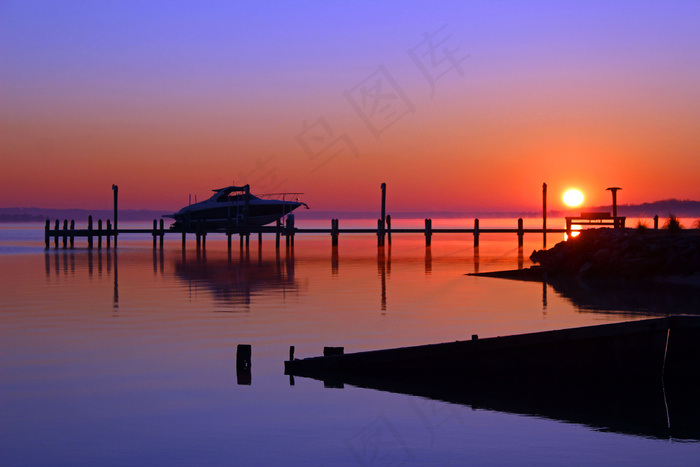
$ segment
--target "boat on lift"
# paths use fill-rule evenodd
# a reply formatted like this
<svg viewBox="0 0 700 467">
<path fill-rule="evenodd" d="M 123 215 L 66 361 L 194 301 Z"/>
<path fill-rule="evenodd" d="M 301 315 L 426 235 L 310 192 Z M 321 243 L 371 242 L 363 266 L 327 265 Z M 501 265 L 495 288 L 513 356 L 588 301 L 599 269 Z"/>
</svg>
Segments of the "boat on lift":
<svg viewBox="0 0 700 467">
<path fill-rule="evenodd" d="M 175 223 L 171 225 L 170 230 L 194 232 L 200 226 L 209 231 L 225 230 L 229 227 L 262 226 L 272 223 L 288 215 L 294 210 L 302 206 L 309 208 L 305 203 L 298 201 L 298 196 L 303 193 L 276 193 L 256 196 L 250 193 L 250 185 L 238 186 L 231 186 L 212 190 L 216 193 L 208 199 L 184 207 L 174 214 L 162 216 L 175 219 Z"/>
</svg>

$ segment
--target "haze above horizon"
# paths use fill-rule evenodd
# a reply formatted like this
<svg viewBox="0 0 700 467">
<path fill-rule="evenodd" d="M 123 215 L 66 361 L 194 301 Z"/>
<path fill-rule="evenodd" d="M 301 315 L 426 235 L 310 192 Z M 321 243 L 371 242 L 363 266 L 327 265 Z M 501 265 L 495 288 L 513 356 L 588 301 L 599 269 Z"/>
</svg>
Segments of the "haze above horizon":
<svg viewBox="0 0 700 467">
<path fill-rule="evenodd" d="M 2 173 L 0 207 L 28 207 L 106 209 L 112 205 L 111 184 L 119 184 L 120 208 L 170 210 L 187 204 L 190 193 L 203 199 L 219 186 L 250 183 L 253 192 L 298 191 L 315 210 L 368 211 L 378 204 L 380 183 L 388 183 L 387 203 L 396 211 L 534 211 L 541 210 L 541 183 L 548 184 L 548 209 L 565 209 L 561 198 L 565 190 L 576 187 L 586 195 L 583 207 L 610 204 L 610 186 L 619 186 L 618 204 L 637 204 L 660 199 L 700 199 L 700 133 L 700 37 L 697 26 L 700 3 L 570 2 L 361 2 L 322 4 L 195 2 L 61 2 L 9 0 L 0 4 L 0 98 Z"/>
</svg>

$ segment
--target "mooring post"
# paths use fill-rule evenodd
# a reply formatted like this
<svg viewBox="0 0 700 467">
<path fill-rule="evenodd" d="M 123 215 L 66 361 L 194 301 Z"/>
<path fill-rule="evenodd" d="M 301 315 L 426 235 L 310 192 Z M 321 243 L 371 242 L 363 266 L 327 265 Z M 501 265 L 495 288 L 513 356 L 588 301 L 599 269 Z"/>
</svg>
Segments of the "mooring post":
<svg viewBox="0 0 700 467">
<path fill-rule="evenodd" d="M 238 344 L 237 348 L 236 359 L 237 383 L 240 385 L 250 385 L 252 380 L 251 373 L 251 362 L 252 346 L 247 344 Z"/>
<path fill-rule="evenodd" d="M 153 247 L 154 251 L 155 250 L 157 245 L 157 221 L 155 218 L 153 221 L 152 237 Z"/>
<path fill-rule="evenodd" d="M 543 228 L 542 226 L 543 232 L 543 248 L 546 248 L 546 240 L 547 230 L 546 232 L 547 224 L 547 184 L 543 183 L 542 193 L 543 205 Z"/>
<path fill-rule="evenodd" d="M 98 236 L 97 234 L 98 249 L 101 249 L 102 247 L 102 233 L 103 235 L 102 228 L 102 219 L 98 219 Z"/>
<path fill-rule="evenodd" d="M 384 222 L 382 219 L 378 219 L 377 222 L 377 228 L 378 246 L 383 246 L 384 244 Z"/>
<path fill-rule="evenodd" d="M 59 225 L 60 221 L 57 219 L 56 218 L 54 225 L 54 231 L 55 229 L 54 235 L 55 233 L 54 240 L 54 248 L 58 248 L 59 238 Z"/>
<path fill-rule="evenodd" d="M 113 183 L 112 187 L 114 194 L 114 248 L 117 248 L 118 225 L 118 186 Z"/>
<path fill-rule="evenodd" d="M 110 250 L 110 245 L 112 232 L 111 223 L 110 219 L 107 219 L 106 224 L 106 248 Z"/>
<path fill-rule="evenodd" d="M 201 249 L 201 222 L 197 222 L 195 227 L 196 239 L 196 249 L 199 250 Z"/>
<path fill-rule="evenodd" d="M 385 220 L 386 224 L 386 232 L 387 236 L 388 244 L 391 245 L 391 216 L 389 215 L 387 215 Z"/>
<path fill-rule="evenodd" d="M 48 249 L 50 248 L 50 239 L 49 235 L 50 229 L 50 220 L 46 218 L 45 225 L 45 248 Z"/>
<path fill-rule="evenodd" d="M 386 216 L 386 183 L 382 183 L 381 186 L 382 197 L 381 198 L 381 215 L 379 228 L 379 232 L 380 238 L 378 242 L 379 247 L 384 245 L 385 228 Z"/>
<path fill-rule="evenodd" d="M 92 215 L 89 215 L 88 218 L 88 249 L 92 249 L 93 247 L 93 220 Z"/>
<path fill-rule="evenodd" d="M 72 249 L 74 248 L 75 234 L 75 220 L 71 220 L 70 223 L 70 228 L 71 232 L 70 239 L 70 248 Z"/>
<path fill-rule="evenodd" d="M 289 214 L 287 217 L 286 221 L 287 231 L 287 244 L 288 248 L 289 246 L 293 247 L 294 245 L 294 240 L 295 218 L 293 214 Z"/>
<path fill-rule="evenodd" d="M 338 219 L 331 219 L 331 228 L 332 246 L 338 246 L 338 237 L 339 235 L 338 228 L 339 222 L 338 224 Z"/>
<path fill-rule="evenodd" d="M 432 228 L 432 219 L 428 218 L 426 219 L 425 220 L 425 234 L 424 232 L 426 242 L 426 246 L 431 246 Z"/>
<path fill-rule="evenodd" d="M 479 234 L 480 236 L 479 229 L 479 219 L 475 217 L 474 222 L 474 227 L 473 231 L 474 241 L 474 247 L 478 247 L 479 245 Z"/>
<path fill-rule="evenodd" d="M 163 248 L 165 231 L 164 224 L 164 220 L 160 218 L 159 223 L 160 233 L 159 238 L 160 236 L 159 246 L 162 251 Z"/>
<path fill-rule="evenodd" d="M 63 249 L 67 249 L 68 235 L 68 223 L 67 219 L 64 219 L 63 223 L 63 227 L 62 244 Z"/>
<path fill-rule="evenodd" d="M 258 232 L 258 249 L 261 249 L 262 247 L 262 231 Z"/>
<path fill-rule="evenodd" d="M 523 224 L 523 219 L 519 217 L 518 222 L 518 233 L 517 231 L 518 239 L 518 246 L 521 247 L 523 246 L 523 239 L 524 235 Z"/>
<path fill-rule="evenodd" d="M 280 239 L 282 226 L 280 218 L 279 220 L 278 218 L 276 222 L 275 237 L 275 243 L 276 249 L 279 249 L 280 245 Z"/>
<path fill-rule="evenodd" d="M 656 215 L 654 217 L 654 229 L 657 230 L 658 230 L 658 223 L 659 217 L 660 216 Z"/>
</svg>

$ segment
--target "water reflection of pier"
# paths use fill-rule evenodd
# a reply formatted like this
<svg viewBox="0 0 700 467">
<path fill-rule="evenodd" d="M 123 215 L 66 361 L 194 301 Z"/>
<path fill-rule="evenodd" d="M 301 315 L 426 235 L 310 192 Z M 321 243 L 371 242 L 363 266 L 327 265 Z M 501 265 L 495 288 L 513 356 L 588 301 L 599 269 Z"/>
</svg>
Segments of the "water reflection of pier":
<svg viewBox="0 0 700 467">
<path fill-rule="evenodd" d="M 298 293 L 300 287 L 295 277 L 295 260 L 292 247 L 283 258 L 278 251 L 274 260 L 263 259 L 261 254 L 252 260 L 249 249 L 241 250 L 240 255 L 236 256 L 229 255 L 222 258 L 210 258 L 205 254 L 197 254 L 194 258 L 189 258 L 184 254 L 175 261 L 175 274 L 181 280 L 189 284 L 190 289 L 201 285 L 210 291 L 216 301 L 226 306 L 227 311 L 236 311 L 236 307 L 242 306 L 248 311 L 254 296 L 280 294 L 284 296 L 289 293 Z"/>
</svg>

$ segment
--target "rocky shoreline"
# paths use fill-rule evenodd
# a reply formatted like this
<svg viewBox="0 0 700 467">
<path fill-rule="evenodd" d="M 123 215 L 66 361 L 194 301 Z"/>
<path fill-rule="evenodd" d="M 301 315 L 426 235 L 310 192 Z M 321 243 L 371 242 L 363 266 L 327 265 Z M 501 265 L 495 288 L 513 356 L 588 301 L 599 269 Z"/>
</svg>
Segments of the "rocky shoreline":
<svg viewBox="0 0 700 467">
<path fill-rule="evenodd" d="M 670 278 L 676 281 L 700 284 L 700 231 L 693 229 L 673 233 L 665 230 L 617 229 L 603 228 L 584 230 L 576 237 L 564 242 L 560 242 L 551 249 L 534 251 L 529 258 L 540 265 L 532 268 L 552 276 L 563 276 L 576 277 L 586 281 L 609 280 L 618 280 L 625 281 L 647 279 Z"/>
</svg>

